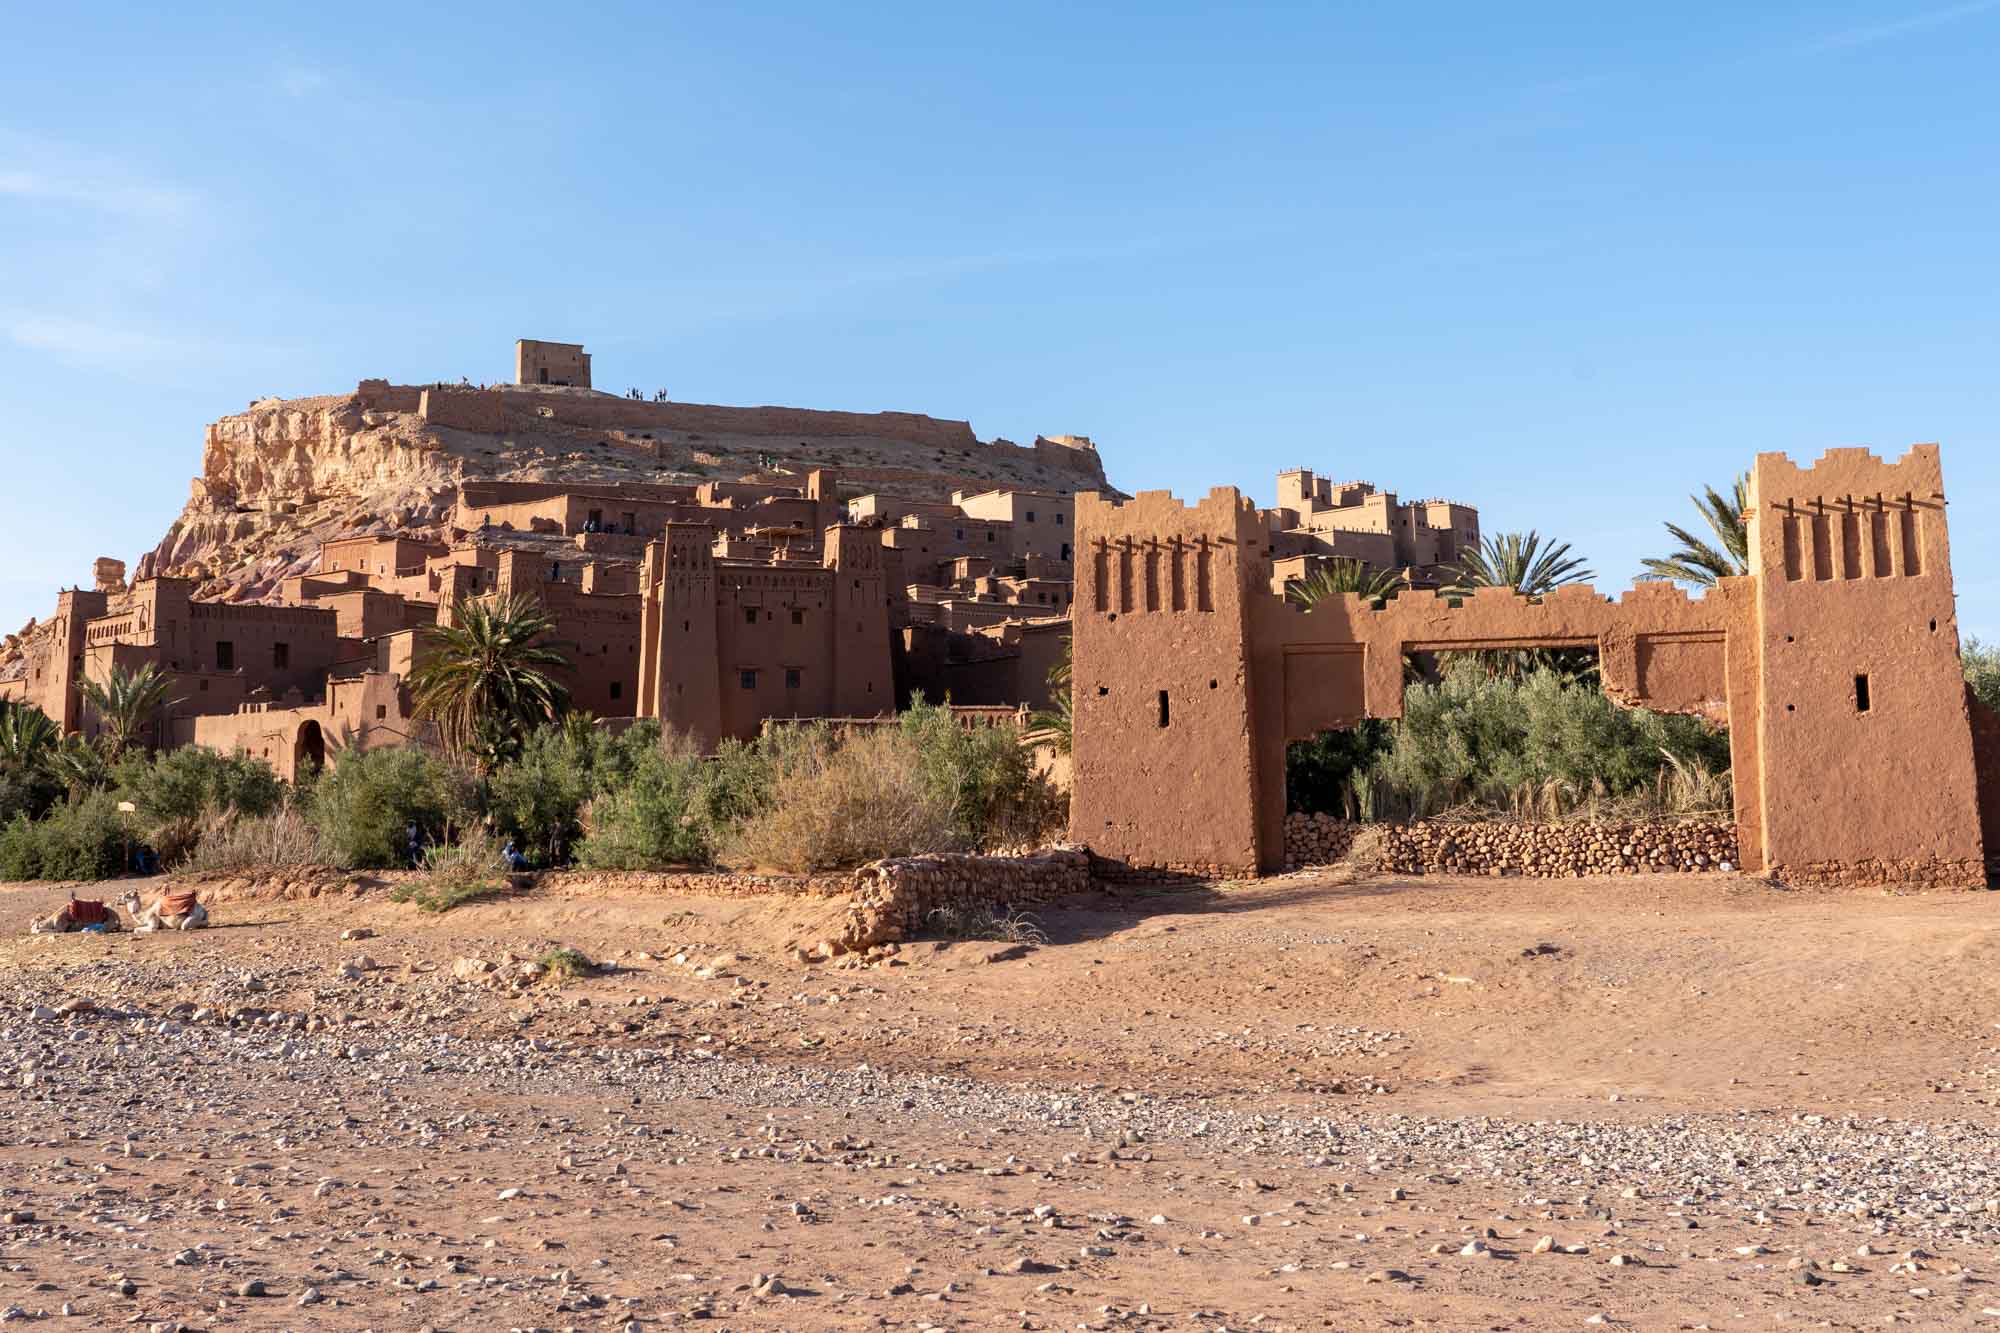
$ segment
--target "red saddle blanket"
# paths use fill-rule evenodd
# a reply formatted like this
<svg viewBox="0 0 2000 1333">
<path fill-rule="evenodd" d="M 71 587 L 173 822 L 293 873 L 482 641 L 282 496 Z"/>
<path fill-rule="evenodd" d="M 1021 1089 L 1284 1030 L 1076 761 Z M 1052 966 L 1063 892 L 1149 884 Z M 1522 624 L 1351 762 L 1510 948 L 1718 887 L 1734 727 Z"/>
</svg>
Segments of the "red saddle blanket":
<svg viewBox="0 0 2000 1333">
<path fill-rule="evenodd" d="M 85 926 L 105 924 L 112 919 L 112 911 L 102 900 L 84 900 L 72 899 L 68 904 L 68 911 L 72 925 Z"/>
</svg>

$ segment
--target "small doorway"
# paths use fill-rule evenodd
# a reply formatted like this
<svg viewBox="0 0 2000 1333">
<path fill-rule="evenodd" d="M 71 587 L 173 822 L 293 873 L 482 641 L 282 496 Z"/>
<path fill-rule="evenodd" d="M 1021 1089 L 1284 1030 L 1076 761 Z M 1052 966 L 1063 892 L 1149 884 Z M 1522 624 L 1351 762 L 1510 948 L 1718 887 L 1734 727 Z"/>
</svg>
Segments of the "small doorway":
<svg viewBox="0 0 2000 1333">
<path fill-rule="evenodd" d="M 294 747 L 293 781 L 302 779 L 324 768 L 326 756 L 324 736 L 319 723 L 313 720 L 309 720 L 301 725 Z"/>
</svg>

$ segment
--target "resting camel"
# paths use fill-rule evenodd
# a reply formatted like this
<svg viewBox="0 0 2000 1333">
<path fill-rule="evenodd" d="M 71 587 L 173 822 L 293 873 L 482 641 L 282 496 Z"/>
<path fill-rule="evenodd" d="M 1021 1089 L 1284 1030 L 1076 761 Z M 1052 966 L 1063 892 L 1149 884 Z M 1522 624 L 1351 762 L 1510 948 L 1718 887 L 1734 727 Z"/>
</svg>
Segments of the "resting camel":
<svg viewBox="0 0 2000 1333">
<path fill-rule="evenodd" d="M 30 932 L 34 934 L 92 931 L 114 933 L 122 931 L 123 924 L 116 910 L 99 900 L 81 900 L 71 897 L 64 907 L 46 917 L 38 917 L 31 921 Z"/>
<path fill-rule="evenodd" d="M 135 890 L 125 898 L 122 905 L 134 917 L 136 932 L 146 933 L 162 929 L 190 930 L 205 928 L 208 923 L 208 913 L 193 891 L 163 894 L 148 907 L 142 907 L 139 895 Z"/>
</svg>

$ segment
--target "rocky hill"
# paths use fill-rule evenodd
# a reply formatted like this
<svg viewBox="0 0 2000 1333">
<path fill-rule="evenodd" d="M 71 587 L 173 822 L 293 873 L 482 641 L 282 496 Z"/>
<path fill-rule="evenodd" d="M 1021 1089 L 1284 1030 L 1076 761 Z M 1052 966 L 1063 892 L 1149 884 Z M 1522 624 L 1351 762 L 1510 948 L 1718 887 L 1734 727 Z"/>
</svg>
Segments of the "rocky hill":
<svg viewBox="0 0 2000 1333">
<path fill-rule="evenodd" d="M 796 486 L 813 467 L 833 470 L 844 493 L 876 492 L 947 501 L 954 489 L 1024 488 L 1064 493 L 1108 487 L 1095 447 L 1082 437 L 1038 438 L 1032 445 L 978 441 L 968 423 L 901 413 L 861 413 L 647 401 L 584 389 L 539 386 L 399 385 L 368 379 L 349 394 L 259 401 L 206 427 L 202 464 L 187 504 L 161 541 L 139 559 L 134 575 L 195 577 L 202 600 L 257 601 L 270 598 L 283 577 L 313 570 L 321 542 L 354 535 L 396 532 L 447 541 L 459 487 L 472 480 L 505 480 L 574 483 L 744 481 Z M 32 624 L 0 648 L 0 679 L 17 670 Z"/>
</svg>

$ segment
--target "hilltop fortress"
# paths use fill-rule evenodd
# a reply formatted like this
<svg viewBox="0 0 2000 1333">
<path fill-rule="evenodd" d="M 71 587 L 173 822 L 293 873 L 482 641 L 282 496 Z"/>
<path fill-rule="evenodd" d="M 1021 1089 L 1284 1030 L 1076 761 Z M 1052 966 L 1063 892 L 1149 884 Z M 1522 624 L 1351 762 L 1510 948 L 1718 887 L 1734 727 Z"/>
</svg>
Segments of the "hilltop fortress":
<svg viewBox="0 0 2000 1333">
<path fill-rule="evenodd" d="M 918 415 L 678 403 L 661 391 L 597 392 L 590 355 L 580 344 L 517 342 L 512 385 L 360 383 L 350 395 L 259 402 L 210 426 L 187 508 L 127 580 L 121 561 L 99 560 L 91 587 L 62 591 L 51 616 L 10 640 L 0 655 L 0 697 L 35 704 L 67 730 L 95 730 L 78 683 L 149 664 L 172 678 L 173 703 L 155 727 L 155 742 L 248 749 L 291 778 L 352 748 L 421 738 L 406 687 L 433 626 L 451 623 L 462 600 L 513 592 L 548 609 L 573 665 L 562 675 L 576 706 L 604 719 L 653 717 L 706 743 L 754 735 L 770 718 L 882 716 L 921 696 L 1009 714 L 1049 702 L 1048 676 L 1068 642 L 1078 491 L 1117 496 L 1088 437 L 980 442 L 967 422 Z M 1291 472 L 1279 477 L 1279 507 L 1258 513 L 1274 558 L 1265 572 L 1275 593 L 1335 557 L 1399 569 L 1428 587 L 1478 534 L 1476 511 Z"/>
</svg>

